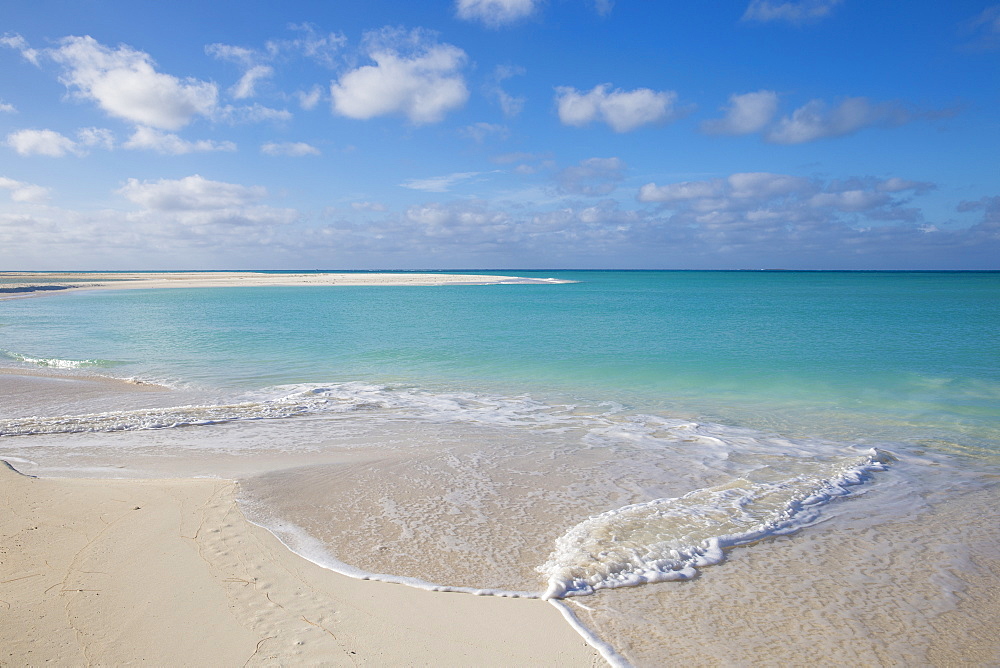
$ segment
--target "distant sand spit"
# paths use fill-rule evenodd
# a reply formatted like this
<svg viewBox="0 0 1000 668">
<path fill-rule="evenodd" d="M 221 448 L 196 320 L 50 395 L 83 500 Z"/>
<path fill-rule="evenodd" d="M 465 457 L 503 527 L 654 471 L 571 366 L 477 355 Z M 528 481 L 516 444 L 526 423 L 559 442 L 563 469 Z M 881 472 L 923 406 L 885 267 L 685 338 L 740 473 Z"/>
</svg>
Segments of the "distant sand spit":
<svg viewBox="0 0 1000 668">
<path fill-rule="evenodd" d="M 432 286 L 455 285 L 534 284 L 565 283 L 569 281 L 508 276 L 432 273 L 276 273 L 250 272 L 168 272 L 146 273 L 110 272 L 104 273 L 38 272 L 0 272 L 0 299 L 32 295 L 55 290 L 86 289 L 137 289 L 247 287 L 270 286 Z"/>
</svg>

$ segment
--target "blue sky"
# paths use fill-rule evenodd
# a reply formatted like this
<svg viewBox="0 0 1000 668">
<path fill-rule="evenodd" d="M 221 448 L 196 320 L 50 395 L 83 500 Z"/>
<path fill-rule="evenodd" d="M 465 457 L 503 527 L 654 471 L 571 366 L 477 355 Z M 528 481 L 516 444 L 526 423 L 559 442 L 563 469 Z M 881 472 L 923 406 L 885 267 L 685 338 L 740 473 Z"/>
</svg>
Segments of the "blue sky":
<svg viewBox="0 0 1000 668">
<path fill-rule="evenodd" d="M 613 268 L 1000 269 L 1000 5 L 995 2 L 891 2 L 879 0 L 722 0 L 706 4 L 620 0 L 435 0 L 428 2 L 145 2 L 40 0 L 6 7 L 0 36 L 0 269 L 313 269 Z"/>
</svg>

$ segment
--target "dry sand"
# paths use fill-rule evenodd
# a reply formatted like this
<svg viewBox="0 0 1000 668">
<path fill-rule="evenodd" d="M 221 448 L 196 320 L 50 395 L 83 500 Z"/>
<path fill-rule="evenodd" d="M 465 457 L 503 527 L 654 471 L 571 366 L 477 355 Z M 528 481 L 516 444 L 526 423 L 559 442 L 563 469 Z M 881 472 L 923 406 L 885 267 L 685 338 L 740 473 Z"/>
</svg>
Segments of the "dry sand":
<svg viewBox="0 0 1000 668">
<path fill-rule="evenodd" d="M 558 610 L 544 602 L 425 591 L 399 585 L 356 580 L 325 570 L 291 553 L 270 532 L 246 522 L 235 501 L 236 482 L 209 479 L 143 480 L 37 479 L 0 466 L 0 665 L 121 665 L 126 664 L 231 666 L 262 665 L 603 665 L 601 658 L 563 620 Z"/>
</svg>

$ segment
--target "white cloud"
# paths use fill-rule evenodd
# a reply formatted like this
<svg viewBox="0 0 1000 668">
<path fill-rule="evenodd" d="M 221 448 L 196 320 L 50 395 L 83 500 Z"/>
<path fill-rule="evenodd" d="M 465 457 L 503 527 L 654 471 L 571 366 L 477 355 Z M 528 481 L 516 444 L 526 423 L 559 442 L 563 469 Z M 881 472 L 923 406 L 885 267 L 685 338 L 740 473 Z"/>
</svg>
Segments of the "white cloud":
<svg viewBox="0 0 1000 668">
<path fill-rule="evenodd" d="M 0 99 L 0 113 L 16 113 L 16 109 L 13 105 L 4 102 Z"/>
<path fill-rule="evenodd" d="M 465 20 L 478 21 L 491 28 L 496 28 L 513 23 L 529 16 L 535 11 L 538 5 L 538 0 L 456 0 L 456 12 L 458 17 Z"/>
<path fill-rule="evenodd" d="M 767 199 L 789 195 L 795 193 L 807 193 L 811 187 L 810 182 L 804 178 L 764 172 L 734 173 L 727 178 L 727 184 L 732 197 L 747 199 Z"/>
<path fill-rule="evenodd" d="M 483 202 L 472 202 L 458 205 L 445 205 L 434 203 L 410 207 L 405 214 L 405 222 L 416 225 L 416 229 L 410 228 L 409 235 L 416 234 L 424 238 L 420 241 L 425 244 L 429 240 L 439 243 L 444 242 L 457 241 L 462 245 L 476 246 L 485 244 L 492 245 L 503 243 L 517 227 L 516 221 L 505 211 L 490 210 Z"/>
<path fill-rule="evenodd" d="M 879 191 L 892 193 L 910 190 L 921 193 L 934 189 L 934 185 L 930 183 L 913 181 L 904 179 L 897 177 L 891 177 L 891 178 L 878 182 L 876 186 Z"/>
<path fill-rule="evenodd" d="M 162 212 L 185 211 L 208 211 L 233 208 L 245 207 L 265 197 L 268 193 L 262 186 L 249 187 L 237 184 L 207 180 L 199 175 L 194 175 L 177 180 L 163 179 L 155 181 L 142 181 L 132 178 L 117 192 L 131 201 L 149 210 Z"/>
<path fill-rule="evenodd" d="M 384 204 L 379 202 L 362 201 L 360 202 L 355 202 L 351 203 L 351 206 L 354 210 L 359 211 L 386 212 L 387 208 Z"/>
<path fill-rule="evenodd" d="M 88 36 L 63 38 L 60 47 L 45 53 L 64 67 L 60 80 L 80 97 L 94 101 L 106 112 L 113 116 L 138 124 L 162 129 L 175 130 L 188 124 L 198 115 L 211 116 L 216 108 L 218 92 L 215 84 L 190 78 L 182 79 L 156 71 L 151 56 L 124 45 L 112 50 Z"/>
<path fill-rule="evenodd" d="M 366 119 L 389 114 L 401 114 L 417 125 L 441 121 L 446 113 L 464 105 L 469 95 L 463 78 L 459 71 L 466 61 L 466 53 L 453 45 L 429 43 L 423 32 L 415 31 L 409 34 L 389 30 L 367 35 L 369 57 L 376 64 L 363 66 L 348 72 L 330 86 L 334 113 L 357 119 Z M 408 47 L 411 53 L 403 54 L 399 49 Z"/>
<path fill-rule="evenodd" d="M 667 184 L 661 186 L 651 183 L 641 187 L 637 197 L 638 201 L 671 204 L 678 203 L 700 209 L 724 209 L 751 206 L 756 202 L 791 196 L 805 197 L 815 192 L 816 186 L 806 178 L 763 172 L 733 173 L 725 178 Z"/>
<path fill-rule="evenodd" d="M 501 83 L 507 79 L 525 74 L 524 68 L 515 66 L 497 66 L 494 71 L 493 83 L 486 86 L 486 94 L 497 98 L 505 117 L 510 118 L 518 115 L 523 109 L 525 102 L 525 98 L 512 95 L 507 92 L 501 87 Z"/>
<path fill-rule="evenodd" d="M 743 20 L 749 20 L 762 22 L 781 21 L 786 21 L 793 24 L 802 24 L 817 21 L 828 16 L 837 5 L 841 4 L 842 0 L 804 0 L 784 2 L 768 0 L 752 0 L 743 16 Z"/>
<path fill-rule="evenodd" d="M 12 201 L 25 203 L 40 202 L 48 198 L 49 194 L 49 189 L 41 186 L 18 181 L 5 177 L 0 177 L 0 188 L 10 191 L 10 197 Z"/>
<path fill-rule="evenodd" d="M 610 14 L 614 6 L 614 0 L 594 0 L 595 9 L 599 15 L 606 16 Z"/>
<path fill-rule="evenodd" d="M 645 227 L 648 243 L 685 249 L 685 256 L 745 258 L 737 266 L 750 266 L 764 258 L 769 266 L 781 266 L 788 262 L 795 266 L 859 268 L 883 267 L 948 266 L 941 258 L 950 253 L 952 266 L 966 266 L 971 253 L 985 259 L 989 255 L 978 250 L 977 244 L 995 244 L 1000 237 L 989 241 L 989 231 L 981 224 L 960 232 L 941 233 L 932 225 L 925 224 L 920 209 L 907 207 L 912 197 L 932 189 L 933 185 L 895 177 L 884 179 L 865 177 L 826 181 L 773 173 L 737 173 L 725 177 L 665 185 L 649 184 L 639 190 L 639 201 L 660 203 L 657 225 Z M 775 264 L 775 258 L 786 259 Z"/>
<path fill-rule="evenodd" d="M 21 130 L 9 134 L 5 142 L 21 156 L 40 155 L 51 157 L 61 157 L 69 153 L 81 154 L 80 149 L 73 140 L 55 131 L 46 129 L 47 130 Z"/>
<path fill-rule="evenodd" d="M 19 51 L 24 58 L 36 66 L 39 64 L 39 51 L 34 49 L 30 48 L 26 40 L 21 35 L 13 33 L 8 33 L 0 37 L 0 45 Z"/>
<path fill-rule="evenodd" d="M 642 202 L 663 204 L 682 218 L 707 227 L 760 225 L 766 222 L 777 225 L 800 224 L 813 219 L 830 220 L 837 214 L 859 214 L 871 220 L 899 220 L 913 222 L 919 217 L 915 210 L 903 208 L 909 200 L 902 193 L 922 193 L 932 188 L 932 184 L 909 181 L 895 177 L 883 180 L 869 178 L 825 182 L 788 175 L 758 172 L 754 173 L 735 173 L 724 178 L 659 185 L 651 183 L 640 188 L 637 199 Z"/>
<path fill-rule="evenodd" d="M 822 100 L 812 100 L 794 111 L 790 117 L 784 117 L 765 133 L 764 138 L 770 142 L 780 144 L 799 144 L 824 138 L 848 135 L 864 128 L 879 125 L 896 125 L 908 121 L 908 114 L 898 106 L 886 103 L 873 104 L 866 97 L 845 98 L 841 103 L 830 110 Z"/>
<path fill-rule="evenodd" d="M 810 206 L 822 208 L 829 208 L 841 211 L 850 212 L 868 211 L 891 202 L 890 196 L 883 192 L 875 192 L 868 190 L 846 190 L 848 191 L 816 193 L 808 201 Z"/>
<path fill-rule="evenodd" d="M 644 125 L 666 122 L 676 117 L 674 106 L 678 95 L 672 91 L 654 91 L 645 87 L 629 91 L 617 89 L 609 93 L 610 84 L 602 84 L 585 93 L 570 87 L 558 87 L 556 99 L 560 119 L 564 124 L 579 127 L 598 121 L 606 122 L 615 132 L 623 133 L 634 130 Z"/>
<path fill-rule="evenodd" d="M 270 156 L 283 156 L 298 157 L 312 155 L 320 155 L 321 153 L 319 149 L 307 143 L 301 142 L 290 142 L 278 143 L 270 142 L 261 145 L 261 152 Z"/>
<path fill-rule="evenodd" d="M 653 183 L 646 184 L 640 188 L 637 198 L 642 202 L 670 203 L 680 201 L 716 197 L 722 193 L 723 184 L 721 180 L 707 181 L 683 182 L 658 186 Z"/>
<path fill-rule="evenodd" d="M 346 42 L 346 37 L 335 33 L 321 34 L 309 23 L 290 25 L 289 29 L 297 32 L 301 35 L 294 39 L 280 39 L 268 40 L 262 49 L 216 43 L 205 47 L 206 53 L 218 59 L 235 63 L 243 69 L 242 77 L 227 91 L 235 99 L 247 99 L 258 95 L 258 84 L 275 76 L 275 65 L 285 64 L 294 57 L 304 57 L 331 68 L 337 64 L 336 56 Z M 250 107 L 226 107 L 220 111 L 220 116 L 234 122 L 283 121 L 289 120 L 292 116 L 288 111 L 271 109 L 258 105 Z M 301 108 L 308 110 L 314 108 L 322 98 L 322 88 L 315 85 L 310 91 L 299 91 L 293 94 L 298 98 Z"/>
<path fill-rule="evenodd" d="M 286 122 L 292 119 L 293 115 L 289 111 L 270 108 L 255 102 L 253 105 L 236 107 L 228 105 L 218 110 L 218 117 L 233 123 L 254 123 L 267 121 L 274 122 Z"/>
<path fill-rule="evenodd" d="M 971 47 L 986 50 L 1000 48 L 1000 5 L 993 5 L 985 9 L 974 18 L 966 22 L 964 26 L 966 32 L 972 35 Z"/>
<path fill-rule="evenodd" d="M 310 91 L 297 91 L 295 94 L 299 101 L 300 107 L 305 110 L 310 110 L 316 107 L 322 97 L 323 90 L 319 85 L 315 85 Z"/>
<path fill-rule="evenodd" d="M 337 65 L 339 53 L 348 39 L 342 34 L 332 33 L 320 34 L 314 25 L 307 23 L 289 25 L 289 29 L 297 32 L 302 36 L 289 40 L 269 40 L 266 44 L 267 53 L 273 57 L 286 53 L 293 53 L 301 55 L 324 66 L 332 68 Z"/>
<path fill-rule="evenodd" d="M 181 155 L 195 152 L 236 151 L 236 146 L 233 142 L 227 141 L 220 142 L 209 140 L 187 141 L 175 134 L 162 132 L 153 128 L 143 127 L 138 127 L 130 138 L 123 144 L 124 148 L 132 150 L 149 150 L 168 155 Z"/>
<path fill-rule="evenodd" d="M 442 176 L 423 179 L 412 179 L 399 184 L 403 187 L 426 192 L 446 192 L 459 183 L 481 175 L 483 172 L 461 172 Z"/>
<path fill-rule="evenodd" d="M 702 130 L 708 134 L 739 135 L 751 134 L 762 130 L 771 122 L 777 112 L 778 104 L 778 96 L 774 91 L 761 90 L 755 92 L 738 95 L 730 95 L 729 104 L 725 109 L 726 113 L 725 118 L 706 121 L 701 124 Z"/>
<path fill-rule="evenodd" d="M 461 135 L 472 139 L 478 143 L 484 142 L 488 137 L 494 136 L 504 140 L 509 134 L 509 128 L 503 125 L 480 122 L 462 128 L 458 131 Z"/>
<path fill-rule="evenodd" d="M 259 58 L 259 54 L 253 49 L 232 45 L 217 43 L 206 45 L 205 52 L 218 59 L 232 62 L 243 65 L 248 68 L 253 66 Z"/>
<path fill-rule="evenodd" d="M 566 168 L 554 176 L 560 192 L 590 196 L 601 196 L 609 194 L 614 191 L 623 179 L 626 166 L 624 162 L 616 157 L 611 158 L 590 158 L 582 161 L 577 165 Z"/>
<path fill-rule="evenodd" d="M 101 148 L 107 150 L 112 150 L 115 145 L 115 140 L 114 135 L 110 130 L 101 128 L 91 127 L 78 130 L 77 134 L 79 142 L 82 146 Z"/>
<path fill-rule="evenodd" d="M 258 82 L 273 76 L 274 72 L 272 67 L 264 65 L 257 65 L 248 69 L 237 83 L 230 90 L 230 94 L 237 99 L 244 99 L 252 97 L 256 94 L 256 86 Z"/>
<path fill-rule="evenodd" d="M 502 90 L 497 91 L 498 100 L 505 117 L 511 118 L 520 114 L 526 101 L 524 97 L 513 96 Z"/>
</svg>

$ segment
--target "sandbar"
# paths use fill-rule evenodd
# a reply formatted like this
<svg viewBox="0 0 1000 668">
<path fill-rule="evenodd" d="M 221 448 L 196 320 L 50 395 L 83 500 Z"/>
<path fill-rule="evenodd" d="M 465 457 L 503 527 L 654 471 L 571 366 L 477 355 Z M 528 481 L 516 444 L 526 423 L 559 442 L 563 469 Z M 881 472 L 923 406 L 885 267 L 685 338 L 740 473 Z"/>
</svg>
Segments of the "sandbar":
<svg viewBox="0 0 1000 668">
<path fill-rule="evenodd" d="M 241 286 L 245 287 L 278 286 L 433 286 L 458 285 L 548 284 L 573 282 L 559 279 L 473 274 L 429 273 L 330 272 L 312 273 L 224 272 L 107 272 L 103 273 L 75 272 L 0 272 L 0 299 L 34 296 L 48 292 L 69 290 L 116 289 L 211 288 Z"/>
</svg>

